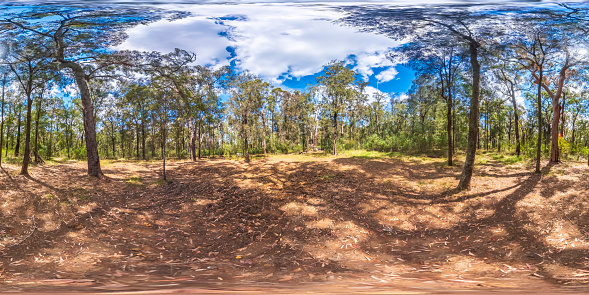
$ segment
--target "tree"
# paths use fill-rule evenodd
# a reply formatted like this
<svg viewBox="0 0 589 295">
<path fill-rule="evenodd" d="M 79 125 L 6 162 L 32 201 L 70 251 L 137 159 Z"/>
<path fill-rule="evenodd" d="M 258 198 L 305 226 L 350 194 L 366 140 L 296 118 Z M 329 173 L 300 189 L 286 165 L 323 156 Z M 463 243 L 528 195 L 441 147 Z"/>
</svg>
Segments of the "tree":
<svg viewBox="0 0 589 295">
<path fill-rule="evenodd" d="M 233 116 L 233 121 L 239 125 L 239 133 L 243 143 L 244 155 L 246 163 L 250 163 L 249 146 L 249 138 L 256 125 L 258 116 L 261 112 L 265 101 L 268 95 L 269 84 L 253 74 L 247 72 L 231 77 L 230 86 L 230 90 L 231 96 L 228 102 L 229 108 Z"/>
<path fill-rule="evenodd" d="M 521 152 L 520 133 L 520 123 L 519 110 L 516 99 L 517 90 L 517 86 L 521 80 L 518 66 L 507 54 L 512 54 L 515 52 L 505 50 L 499 53 L 497 64 L 494 68 L 494 73 L 495 75 L 503 85 L 502 93 L 509 98 L 513 108 L 513 112 L 515 129 L 515 137 L 516 155 L 520 156 Z"/>
<path fill-rule="evenodd" d="M 52 65 L 49 51 L 39 43 L 28 40 L 23 40 L 23 42 L 15 42 L 16 39 L 10 39 L 13 41 L 4 46 L 10 52 L 4 61 L 8 64 L 24 94 L 26 99 L 25 145 L 21 173 L 23 175 L 28 175 L 28 166 L 30 162 L 30 157 L 31 151 L 30 147 L 31 137 L 31 114 L 33 102 L 33 92 L 39 89 L 42 91 L 47 80 L 51 79 L 51 75 Z"/>
<path fill-rule="evenodd" d="M 321 93 L 322 101 L 321 103 L 324 110 L 330 117 L 332 121 L 333 133 L 333 139 L 332 154 L 337 156 L 338 125 L 338 121 L 348 105 L 351 104 L 354 98 L 362 94 L 363 84 L 359 83 L 360 79 L 359 75 L 355 72 L 347 67 L 344 62 L 338 61 L 332 61 L 324 66 L 324 73 L 317 78 L 318 85 L 317 90 Z"/>
<path fill-rule="evenodd" d="M 458 186 L 459 190 L 469 189 L 473 171 L 477 145 L 479 114 L 479 106 L 481 75 L 481 66 L 478 59 L 480 48 L 486 43 L 490 43 L 491 39 L 499 33 L 504 25 L 498 18 L 501 13 L 495 10 L 491 12 L 484 9 L 474 11 L 469 8 L 459 13 L 455 6 L 447 11 L 433 10 L 429 8 L 385 8 L 347 7 L 349 15 L 341 20 L 345 23 L 360 27 L 364 30 L 377 32 L 388 36 L 394 39 L 406 41 L 406 46 L 415 45 L 419 47 L 424 43 L 434 40 L 448 43 L 457 42 L 466 47 L 471 73 L 471 93 L 469 117 L 468 140 L 466 158 Z M 482 42 L 488 38 L 488 42 Z"/>
</svg>

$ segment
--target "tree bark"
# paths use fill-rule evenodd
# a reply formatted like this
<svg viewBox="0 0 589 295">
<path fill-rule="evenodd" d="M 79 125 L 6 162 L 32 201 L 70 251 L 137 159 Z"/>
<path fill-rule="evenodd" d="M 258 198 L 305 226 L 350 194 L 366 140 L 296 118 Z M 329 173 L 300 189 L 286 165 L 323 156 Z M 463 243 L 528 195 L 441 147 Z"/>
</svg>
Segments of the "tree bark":
<svg viewBox="0 0 589 295">
<path fill-rule="evenodd" d="M 541 173 L 540 167 L 541 155 L 542 129 L 542 88 L 541 83 L 538 83 L 537 103 L 538 123 L 538 136 L 536 148 L 536 162 L 535 173 Z M 543 77 L 543 68 L 542 64 L 539 68 L 539 81 L 541 81 Z"/>
<path fill-rule="evenodd" d="M 135 125 L 136 129 L 136 158 L 139 159 L 140 159 L 139 151 L 140 149 L 140 136 L 139 127 L 139 123 L 137 120 Z"/>
<path fill-rule="evenodd" d="M 43 161 L 39 155 L 38 150 L 38 145 L 39 126 L 40 116 L 42 109 L 42 97 L 43 93 L 41 93 L 39 99 L 39 101 L 37 105 L 37 110 L 35 124 L 36 124 L 35 129 L 34 149 L 33 154 L 34 152 L 35 162 L 38 164 L 43 163 Z"/>
<path fill-rule="evenodd" d="M 23 175 L 29 175 L 28 171 L 28 167 L 30 160 L 30 137 L 31 121 L 31 117 L 32 104 L 33 102 L 31 98 L 31 94 L 28 92 L 27 97 L 26 123 L 25 130 L 25 143 L 22 166 L 20 174 Z"/>
<path fill-rule="evenodd" d="M 514 118 L 515 130 L 516 150 L 516 156 L 520 156 L 521 151 L 520 142 L 519 120 L 519 116 L 518 111 L 515 94 L 514 86 L 511 82 L 510 84 L 511 90 L 511 99 L 514 111 Z"/>
<path fill-rule="evenodd" d="M 334 156 L 337 155 L 337 141 L 338 135 L 337 118 L 338 114 L 334 112 L 333 117 L 333 125 L 334 129 L 333 136 L 334 136 L 333 141 L 333 151 L 332 153 Z"/>
<path fill-rule="evenodd" d="M 202 147 L 202 123 L 199 119 L 198 124 L 198 158 L 200 161 L 202 152 L 201 153 Z"/>
<path fill-rule="evenodd" d="M 145 118 L 142 118 L 141 126 L 142 130 L 141 129 L 142 137 L 142 159 L 145 160 L 146 160 L 146 147 L 145 130 Z"/>
<path fill-rule="evenodd" d="M 468 142 L 465 162 L 458 187 L 459 190 L 469 189 L 473 172 L 476 153 L 479 118 L 480 81 L 480 65 L 478 61 L 478 47 L 481 45 L 476 42 L 471 41 L 469 45 L 470 61 L 472 69 L 472 95 L 470 103 L 469 125 L 468 138 Z"/>
<path fill-rule="evenodd" d="M 560 110 L 560 106 L 559 99 L 554 99 L 553 97 L 552 102 L 553 112 L 553 116 L 551 130 L 551 139 L 552 137 L 551 144 L 551 162 L 559 162 L 559 147 L 558 142 L 559 136 Z"/>
<path fill-rule="evenodd" d="M 263 149 L 265 156 L 267 153 L 266 135 L 266 120 L 265 111 L 262 111 L 261 114 L 262 121 L 263 135 L 263 139 L 262 143 Z"/>
<path fill-rule="evenodd" d="M 21 123 L 22 111 L 22 107 L 23 106 L 19 105 L 18 113 L 17 128 L 17 134 L 15 146 L 14 155 L 15 157 L 19 157 L 21 136 Z"/>
<path fill-rule="evenodd" d="M 7 80 L 7 72 L 5 72 L 3 78 L 1 102 L 1 120 L 2 120 L 0 124 L 0 167 L 2 167 L 2 150 L 4 134 L 4 124 L 5 120 L 4 115 L 5 93 L 6 84 Z"/>
<path fill-rule="evenodd" d="M 196 160 L 196 127 L 195 123 L 193 119 L 189 119 L 190 138 L 189 145 L 190 153 L 190 157 L 191 161 L 195 162 Z"/>
<path fill-rule="evenodd" d="M 242 135 L 244 142 L 244 152 L 245 162 L 248 163 L 250 162 L 249 151 L 249 146 L 247 132 L 246 127 L 247 129 L 247 116 L 244 114 L 242 114 Z"/>
<path fill-rule="evenodd" d="M 453 102 L 451 94 L 447 96 L 447 131 L 448 149 L 448 153 L 447 151 L 448 157 L 447 162 L 448 166 L 453 166 L 453 146 L 452 125 L 452 106 Z"/>
</svg>

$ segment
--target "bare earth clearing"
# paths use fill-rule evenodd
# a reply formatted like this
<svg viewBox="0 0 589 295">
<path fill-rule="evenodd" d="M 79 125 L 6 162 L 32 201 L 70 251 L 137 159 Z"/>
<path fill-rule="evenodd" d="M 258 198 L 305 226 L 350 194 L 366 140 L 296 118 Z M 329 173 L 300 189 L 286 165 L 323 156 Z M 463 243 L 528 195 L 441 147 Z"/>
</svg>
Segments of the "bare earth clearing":
<svg viewBox="0 0 589 295">
<path fill-rule="evenodd" d="M 160 181 L 160 163 L 116 162 L 103 165 L 107 180 L 97 180 L 86 176 L 85 164 L 75 162 L 31 168 L 31 177 L 20 176 L 18 167 L 4 164 L 0 176 L 0 291 L 129 291 L 197 287 L 206 289 L 273 288 L 299 288 L 325 290 L 334 285 L 349 293 L 385 289 L 429 292 L 435 290 L 471 290 L 483 292 L 497 290 L 589 291 L 589 169 L 584 164 L 566 163 L 544 168 L 543 174 L 531 174 L 532 168 L 521 164 L 507 166 L 480 154 L 472 190 L 458 193 L 452 190 L 457 184 L 461 166 L 446 168 L 443 160 L 415 157 L 391 158 L 324 158 L 308 156 L 279 156 L 255 161 L 251 164 L 221 159 L 193 162 L 172 162 L 169 166 L 170 183 Z"/>
</svg>

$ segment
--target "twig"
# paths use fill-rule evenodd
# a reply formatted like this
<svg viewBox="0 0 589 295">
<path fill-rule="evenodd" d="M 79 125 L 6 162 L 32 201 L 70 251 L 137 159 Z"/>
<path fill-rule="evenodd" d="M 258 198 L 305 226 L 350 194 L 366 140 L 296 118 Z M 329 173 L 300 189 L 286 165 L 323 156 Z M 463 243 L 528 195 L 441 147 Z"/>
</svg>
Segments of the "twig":
<svg viewBox="0 0 589 295">
<path fill-rule="evenodd" d="M 9 246 L 6 248 L 11 248 L 19 245 L 23 243 L 30 237 L 31 237 L 38 228 L 37 225 L 34 214 L 32 217 L 33 223 L 33 227 L 30 233 L 20 241 L 19 242 Z"/>
</svg>

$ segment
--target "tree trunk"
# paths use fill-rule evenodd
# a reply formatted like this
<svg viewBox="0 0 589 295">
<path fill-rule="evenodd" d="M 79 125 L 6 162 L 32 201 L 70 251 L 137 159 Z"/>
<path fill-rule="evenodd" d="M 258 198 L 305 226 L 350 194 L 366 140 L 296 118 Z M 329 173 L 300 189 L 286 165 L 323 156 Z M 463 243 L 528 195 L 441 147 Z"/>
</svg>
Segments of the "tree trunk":
<svg viewBox="0 0 589 295">
<path fill-rule="evenodd" d="M 452 125 L 452 108 L 453 100 L 451 95 L 450 92 L 447 98 L 447 129 L 448 149 L 448 153 L 447 151 L 448 157 L 447 162 L 448 166 L 452 166 L 453 164 L 453 146 Z"/>
<path fill-rule="evenodd" d="M 191 161 L 195 162 L 196 160 L 196 126 L 194 120 L 190 119 L 189 121 L 190 137 L 189 145 L 190 153 L 190 157 Z"/>
<path fill-rule="evenodd" d="M 146 160 L 146 147 L 145 130 L 145 121 L 143 117 L 141 125 L 142 131 L 141 129 L 142 137 L 142 159 L 145 160 Z"/>
<path fill-rule="evenodd" d="M 40 114 L 42 110 L 42 92 L 40 98 L 39 96 L 39 101 L 37 106 L 37 110 L 35 124 L 36 124 L 35 129 L 34 150 L 35 163 L 39 164 L 43 162 L 41 158 L 38 153 L 38 140 L 39 128 Z"/>
<path fill-rule="evenodd" d="M 72 72 L 77 85 L 82 103 L 83 113 L 84 132 L 85 132 L 87 160 L 88 164 L 88 175 L 100 178 L 104 176 L 101 170 L 96 137 L 96 128 L 93 107 L 90 93 L 87 82 L 87 76 L 84 70 L 80 64 L 76 62 L 65 60 L 65 52 L 66 46 L 64 42 L 64 37 L 65 33 L 63 28 L 60 28 L 54 33 L 53 38 L 57 45 L 55 57 L 62 67 L 69 68 Z"/>
<path fill-rule="evenodd" d="M 514 118 L 515 130 L 516 150 L 516 155 L 520 157 L 521 150 L 520 146 L 519 117 L 517 105 L 515 95 L 514 85 L 510 83 L 511 89 L 511 99 L 514 111 Z"/>
<path fill-rule="evenodd" d="M 14 155 L 15 157 L 19 157 L 20 147 L 21 132 L 21 128 L 22 106 L 19 105 L 18 115 L 17 128 L 17 134 L 15 146 Z"/>
<path fill-rule="evenodd" d="M 542 87 L 540 82 L 538 84 L 537 102 L 538 124 L 538 136 L 536 148 L 536 164 L 535 173 L 541 173 L 540 167 L 541 155 L 542 129 Z M 540 77 L 538 81 L 542 81 L 543 75 L 543 66 L 541 65 L 539 69 L 539 75 Z"/>
<path fill-rule="evenodd" d="M 266 156 L 267 152 L 266 135 L 266 120 L 265 111 L 262 111 L 261 116 L 262 120 L 263 136 L 262 147 L 263 145 L 263 151 Z"/>
<path fill-rule="evenodd" d="M 333 151 L 332 153 L 334 156 L 337 155 L 337 143 L 338 133 L 337 118 L 338 114 L 334 112 L 333 117 L 333 125 L 334 129 L 333 136 L 334 136 L 333 141 Z"/>
<path fill-rule="evenodd" d="M 243 114 L 242 115 L 242 134 L 244 142 L 244 152 L 245 162 L 248 163 L 250 162 L 249 151 L 249 146 L 247 132 L 246 130 L 247 126 L 247 116 Z"/>
<path fill-rule="evenodd" d="M 560 134 L 563 138 L 566 137 L 565 126 L 565 112 L 566 96 L 566 92 L 563 91 L 562 98 L 562 104 L 560 108 L 561 125 L 560 130 Z"/>
<path fill-rule="evenodd" d="M 314 135 L 313 146 L 315 151 L 317 150 L 318 136 L 319 127 L 319 123 L 317 119 L 317 112 L 315 112 L 314 125 Z"/>
<path fill-rule="evenodd" d="M 7 72 L 4 73 L 2 88 L 1 101 L 1 120 L 2 120 L 0 124 L 0 167 L 2 167 L 2 151 L 4 132 L 4 124 L 5 120 L 4 115 L 5 93 L 6 84 L 7 80 Z"/>
<path fill-rule="evenodd" d="M 200 161 L 202 152 L 201 153 L 202 147 L 202 123 L 199 119 L 198 126 L 198 158 Z"/>
<path fill-rule="evenodd" d="M 165 181 L 167 180 L 166 167 L 166 138 L 167 120 L 167 116 L 168 112 L 167 107 L 167 98 L 164 93 L 164 111 L 162 131 L 162 150 L 163 170 L 163 180 Z"/>
<path fill-rule="evenodd" d="M 139 151 L 140 149 L 140 135 L 139 124 L 140 123 L 136 122 L 136 158 L 139 159 L 140 159 Z"/>
<path fill-rule="evenodd" d="M 114 124 L 115 123 L 111 122 L 111 132 L 112 148 L 113 158 L 116 158 L 116 138 L 115 133 Z"/>
<path fill-rule="evenodd" d="M 472 68 L 472 95 L 470 103 L 468 142 L 465 162 L 458 187 L 459 190 L 469 189 L 474 168 L 479 121 L 479 109 L 480 87 L 480 65 L 478 61 L 478 50 L 479 44 L 473 41 L 471 41 L 469 48 L 471 66 Z"/>
<path fill-rule="evenodd" d="M 101 169 L 96 136 L 96 129 L 92 102 L 84 70 L 79 64 L 72 62 L 62 62 L 61 65 L 71 69 L 77 85 L 82 103 L 84 128 L 86 149 L 87 155 L 88 175 L 95 177 L 101 178 L 104 176 Z"/>
<path fill-rule="evenodd" d="M 553 113 L 553 117 L 551 129 L 551 162 L 559 162 L 559 147 L 558 142 L 559 137 L 560 109 L 560 104 L 558 98 L 553 98 L 552 101 Z"/>
<path fill-rule="evenodd" d="M 31 113 L 33 100 L 31 98 L 31 93 L 27 93 L 27 102 L 25 134 L 25 145 L 24 150 L 23 161 L 21 170 L 20 175 L 29 175 L 28 171 L 28 167 L 30 160 L 30 142 L 31 120 Z"/>
</svg>

